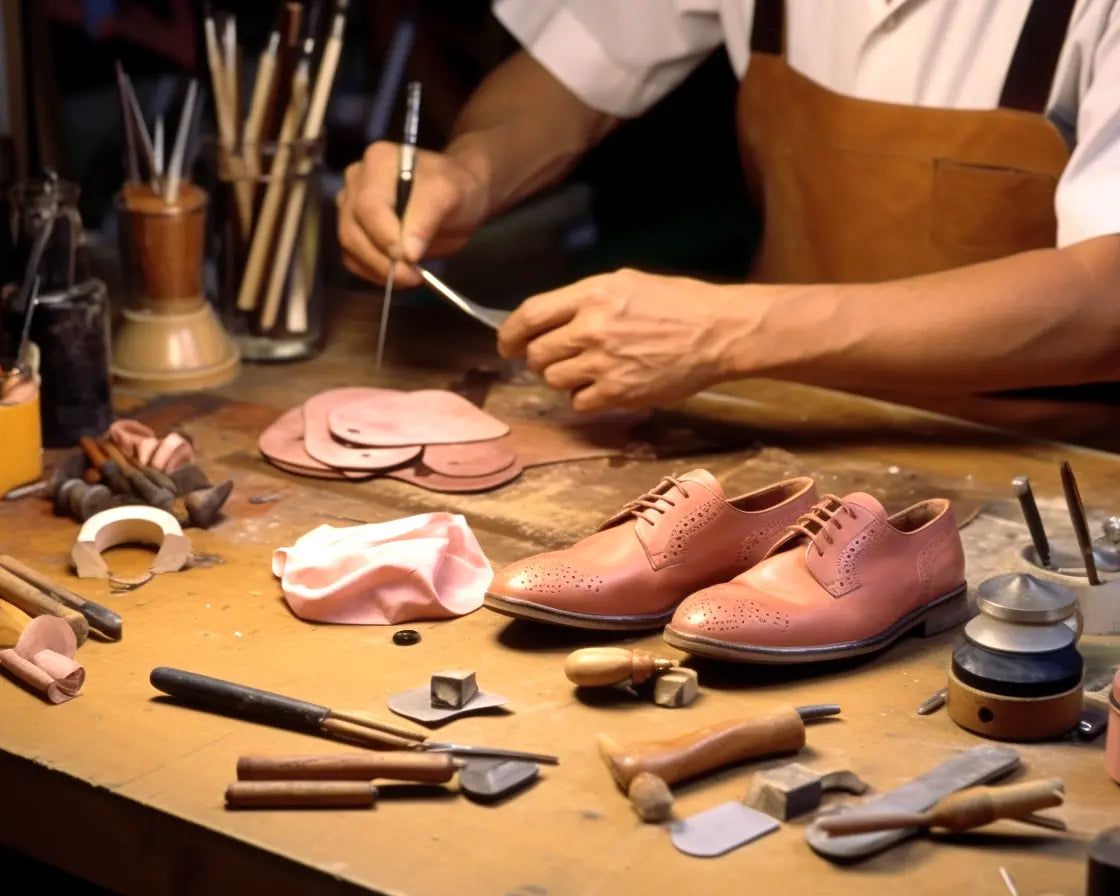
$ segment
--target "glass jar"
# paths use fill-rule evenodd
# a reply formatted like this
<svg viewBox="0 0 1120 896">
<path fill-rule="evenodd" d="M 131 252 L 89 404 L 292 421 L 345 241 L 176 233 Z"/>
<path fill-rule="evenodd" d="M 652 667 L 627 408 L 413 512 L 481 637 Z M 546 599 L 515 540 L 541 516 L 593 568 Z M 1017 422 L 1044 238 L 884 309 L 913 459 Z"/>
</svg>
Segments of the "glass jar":
<svg viewBox="0 0 1120 896">
<path fill-rule="evenodd" d="M 321 253 L 323 142 L 301 140 L 243 145 L 232 152 L 211 139 L 207 148 L 214 179 L 215 206 L 208 250 L 222 322 L 247 361 L 287 361 L 310 357 L 321 349 L 324 336 L 323 317 L 323 281 Z"/>
</svg>

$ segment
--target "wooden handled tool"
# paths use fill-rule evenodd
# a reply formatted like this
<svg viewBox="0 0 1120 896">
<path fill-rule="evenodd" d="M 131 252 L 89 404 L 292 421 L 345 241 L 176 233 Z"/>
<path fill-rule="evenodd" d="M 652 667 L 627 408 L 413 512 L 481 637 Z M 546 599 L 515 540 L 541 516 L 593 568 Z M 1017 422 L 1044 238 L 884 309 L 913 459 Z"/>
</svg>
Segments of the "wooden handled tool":
<svg viewBox="0 0 1120 896">
<path fill-rule="evenodd" d="M 25 629 L 31 620 L 30 616 L 15 606 L 0 599 L 0 649 L 4 649 L 14 647 Z"/>
<path fill-rule="evenodd" d="M 1008 818 L 1055 827 L 1061 823 L 1033 816 L 1036 810 L 1057 806 L 1063 802 L 1064 786 L 1061 779 L 1053 778 L 1002 786 L 976 786 L 950 795 L 935 803 L 928 811 L 911 813 L 903 812 L 892 813 L 825 816 L 818 819 L 815 824 L 830 835 L 843 835 L 909 828 L 936 827 L 958 832 L 984 825 L 1001 818 Z"/>
<path fill-rule="evenodd" d="M 77 611 L 65 606 L 55 599 L 12 573 L 5 568 L 0 568 L 0 597 L 7 601 L 31 617 L 42 615 L 54 615 L 66 621 L 74 631 L 78 645 L 83 644 L 88 636 L 90 628 L 86 618 Z"/>
<path fill-rule="evenodd" d="M 119 615 L 107 608 L 61 586 L 12 557 L 8 555 L 0 554 L 0 567 L 7 570 L 62 603 L 76 610 L 85 617 L 91 628 L 112 639 L 120 639 L 122 632 L 122 621 Z"/>
<path fill-rule="evenodd" d="M 105 441 L 100 446 L 104 452 L 126 477 L 134 492 L 142 498 L 148 505 L 169 511 L 174 502 L 175 494 L 152 481 L 127 459 L 117 446 L 111 442 Z"/>
<path fill-rule="evenodd" d="M 648 772 L 671 784 L 747 759 L 798 751 L 805 743 L 805 720 L 838 714 L 840 710 L 837 705 L 818 705 L 777 710 L 749 720 L 733 720 L 703 728 L 670 740 L 654 741 L 623 746 L 602 733 L 598 738 L 600 752 L 618 785 L 626 793 L 636 774 Z"/>
<path fill-rule="evenodd" d="M 606 686 L 626 682 L 641 684 L 655 674 L 671 669 L 678 664 L 676 660 L 660 657 L 641 649 L 630 650 L 619 647 L 591 647 L 574 651 L 566 658 L 564 670 L 568 679 L 577 685 L 591 687 Z"/>
<path fill-rule="evenodd" d="M 269 780 L 265 781 L 238 781 L 228 785 L 225 796 L 227 808 L 305 808 L 312 807 L 335 808 L 368 808 L 374 805 L 378 792 L 376 787 L 364 781 L 302 781 Z"/>
<path fill-rule="evenodd" d="M 106 485 L 116 494 L 129 494 L 133 491 L 125 474 L 118 464 L 109 458 L 96 440 L 87 436 L 81 436 L 79 442 L 81 447 L 91 464 L 97 469 Z"/>
<path fill-rule="evenodd" d="M 268 756 L 249 755 L 240 757 L 237 764 L 237 777 L 241 780 L 348 780 L 368 781 L 379 779 L 434 783 L 445 783 L 453 777 L 457 770 L 465 765 L 464 761 L 445 753 L 413 753 L 396 752 L 382 755 L 369 753 L 347 754 Z"/>
<path fill-rule="evenodd" d="M 166 694 L 237 717 L 248 718 L 291 729 L 320 734 L 381 749 L 410 749 L 426 739 L 426 735 L 416 733 L 354 713 L 338 713 L 327 707 L 187 671 L 166 667 L 156 667 L 150 674 L 150 683 Z"/>
</svg>

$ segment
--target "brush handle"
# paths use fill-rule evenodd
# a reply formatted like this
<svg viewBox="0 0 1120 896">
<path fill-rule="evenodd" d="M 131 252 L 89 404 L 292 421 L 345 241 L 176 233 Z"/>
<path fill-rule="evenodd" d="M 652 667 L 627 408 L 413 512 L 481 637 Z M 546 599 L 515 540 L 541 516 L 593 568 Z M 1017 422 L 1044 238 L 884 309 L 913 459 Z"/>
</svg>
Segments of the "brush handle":
<svg viewBox="0 0 1120 896">
<path fill-rule="evenodd" d="M 225 796 L 227 808 L 295 808 L 314 807 L 337 808 L 368 808 L 374 805 L 377 795 L 377 788 L 365 782 L 352 781 L 239 781 L 228 785 Z"/>
<path fill-rule="evenodd" d="M 463 762 L 449 754 L 392 752 L 387 754 L 360 753 L 348 754 L 265 756 L 248 755 L 240 757 L 237 764 L 237 777 L 242 780 L 359 780 L 388 779 L 404 781 L 443 783 L 449 781 Z"/>
</svg>

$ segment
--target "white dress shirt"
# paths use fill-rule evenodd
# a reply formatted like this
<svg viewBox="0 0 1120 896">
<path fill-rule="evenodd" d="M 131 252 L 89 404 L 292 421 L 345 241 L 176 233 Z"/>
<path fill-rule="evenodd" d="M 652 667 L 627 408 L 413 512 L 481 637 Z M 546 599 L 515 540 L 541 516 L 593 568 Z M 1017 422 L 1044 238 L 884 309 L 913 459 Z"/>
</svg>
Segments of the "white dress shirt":
<svg viewBox="0 0 1120 896">
<path fill-rule="evenodd" d="M 787 58 L 791 67 L 832 91 L 864 99 L 921 106 L 972 109 L 995 109 L 1031 0 L 788 0 L 786 7 Z M 724 43 L 736 73 L 741 77 L 748 67 L 754 0 L 493 0 L 494 13 L 529 52 L 580 98 L 595 108 L 622 117 L 636 117 L 679 84 L 713 49 Z M 1078 0 L 1073 10 L 1046 111 L 1073 151 L 1056 194 L 1059 247 L 1120 230 L 1120 3 L 1115 0 Z"/>
</svg>

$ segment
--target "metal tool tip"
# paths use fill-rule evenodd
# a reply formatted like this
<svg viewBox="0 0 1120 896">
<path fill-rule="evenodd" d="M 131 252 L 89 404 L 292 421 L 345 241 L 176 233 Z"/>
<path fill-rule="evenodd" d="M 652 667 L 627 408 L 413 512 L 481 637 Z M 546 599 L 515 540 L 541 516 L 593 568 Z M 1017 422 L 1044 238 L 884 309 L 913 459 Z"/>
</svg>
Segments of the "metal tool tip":
<svg viewBox="0 0 1120 896">
<path fill-rule="evenodd" d="M 804 721 L 833 716 L 838 715 L 841 711 L 839 704 L 818 704 L 796 707 L 797 712 Z"/>
</svg>

